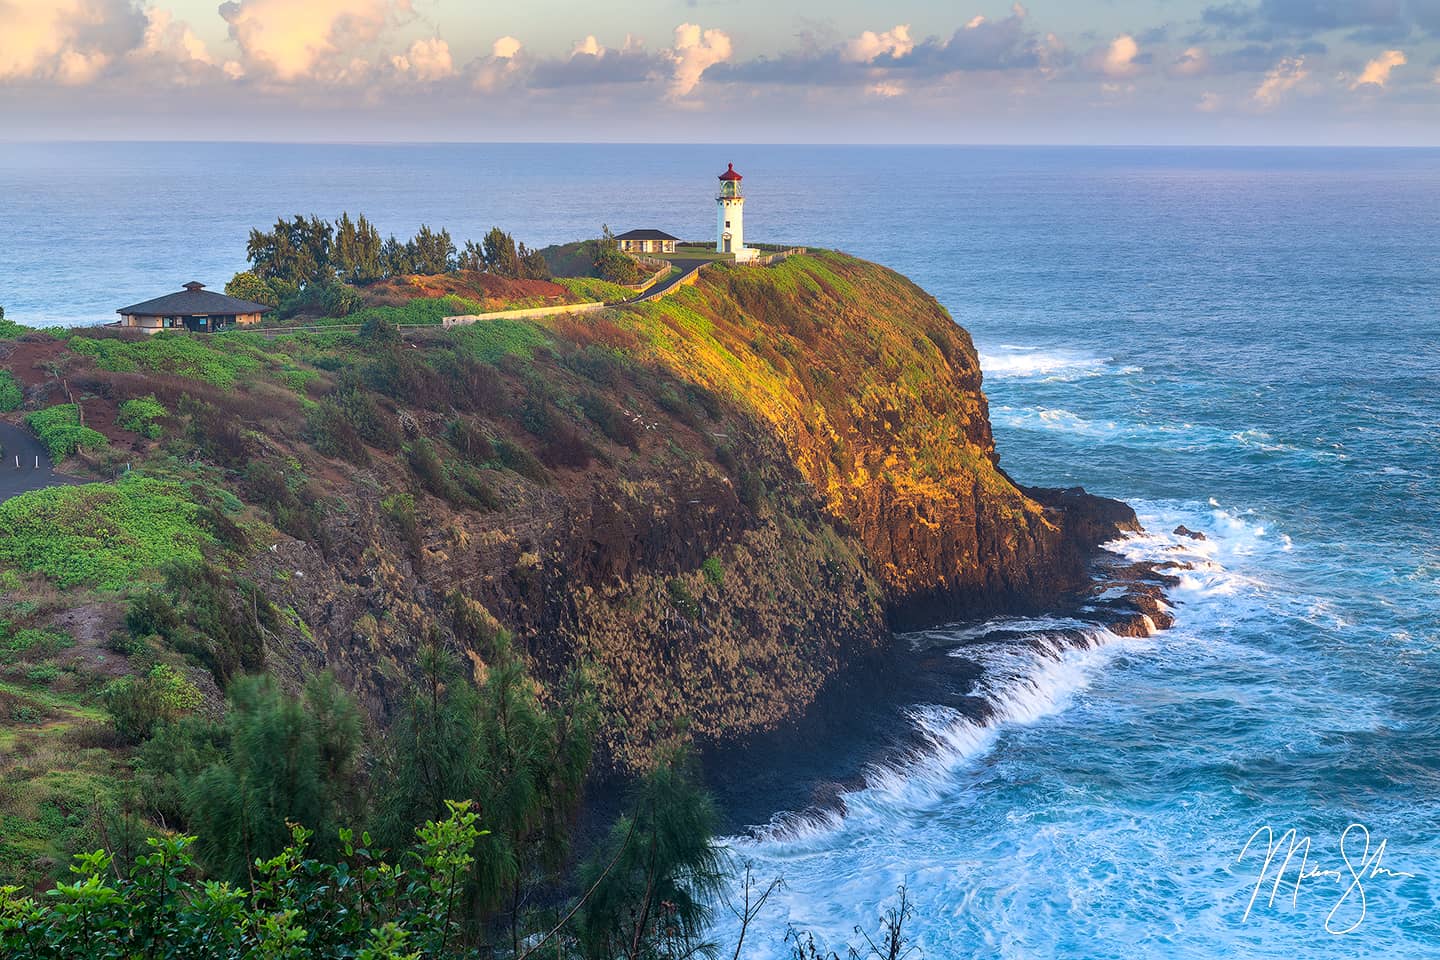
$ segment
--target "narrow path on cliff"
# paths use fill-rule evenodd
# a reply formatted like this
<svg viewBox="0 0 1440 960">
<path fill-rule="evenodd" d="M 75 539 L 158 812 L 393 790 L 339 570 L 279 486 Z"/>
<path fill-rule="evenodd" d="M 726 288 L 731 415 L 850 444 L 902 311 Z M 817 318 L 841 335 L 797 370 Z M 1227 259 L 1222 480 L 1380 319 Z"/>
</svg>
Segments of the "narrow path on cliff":
<svg viewBox="0 0 1440 960">
<path fill-rule="evenodd" d="M 611 304 L 616 307 L 655 300 L 671 292 L 706 265 L 714 261 L 703 259 L 676 259 L 671 261 L 673 265 L 679 268 L 680 272 L 671 275 L 646 291 L 634 297 Z"/>
</svg>

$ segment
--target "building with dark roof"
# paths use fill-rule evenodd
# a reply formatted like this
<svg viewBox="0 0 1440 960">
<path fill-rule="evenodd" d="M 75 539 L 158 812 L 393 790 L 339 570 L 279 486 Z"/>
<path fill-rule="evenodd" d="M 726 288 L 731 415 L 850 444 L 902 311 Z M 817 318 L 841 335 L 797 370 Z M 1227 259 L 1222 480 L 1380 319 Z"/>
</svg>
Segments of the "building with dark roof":
<svg viewBox="0 0 1440 960">
<path fill-rule="evenodd" d="M 213 332 L 234 326 L 243 326 L 259 323 L 263 314 L 273 308 L 266 305 L 205 290 L 203 284 L 193 281 L 185 284 L 181 291 L 119 309 L 120 326 L 140 329 L 150 334 L 165 329 L 182 329 L 198 332 Z"/>
<path fill-rule="evenodd" d="M 615 239 L 620 243 L 620 250 L 631 253 L 674 253 L 677 238 L 661 231 L 653 229 L 637 229 L 618 235 Z"/>
</svg>

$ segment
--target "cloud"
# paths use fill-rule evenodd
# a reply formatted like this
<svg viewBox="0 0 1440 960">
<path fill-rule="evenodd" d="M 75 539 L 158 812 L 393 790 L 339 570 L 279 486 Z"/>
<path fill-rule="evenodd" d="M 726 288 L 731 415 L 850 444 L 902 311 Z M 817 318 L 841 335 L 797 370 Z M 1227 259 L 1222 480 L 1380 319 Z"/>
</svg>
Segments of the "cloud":
<svg viewBox="0 0 1440 960">
<path fill-rule="evenodd" d="M 630 35 L 626 35 L 622 48 L 607 48 L 592 34 L 574 43 L 568 57 L 547 59 L 536 62 L 530 72 L 530 85 L 542 89 L 624 83 L 638 83 L 648 81 L 664 71 L 667 62 L 661 55 L 647 51 L 641 41 Z"/>
<path fill-rule="evenodd" d="M 691 93 L 709 67 L 729 60 L 732 54 L 732 44 L 729 35 L 717 29 L 703 29 L 698 24 L 686 23 L 675 28 L 675 46 L 667 55 L 673 65 L 673 74 L 669 91 L 672 98 L 684 97 Z"/>
<path fill-rule="evenodd" d="M 492 56 L 498 59 L 513 59 L 521 51 L 523 44 L 513 36 L 506 35 L 496 39 L 492 45 Z"/>
<path fill-rule="evenodd" d="M 1183 51 L 1169 66 L 1169 72 L 1174 75 L 1181 76 L 1197 76 L 1208 72 L 1210 68 L 1210 59 L 1208 54 L 1202 47 L 1192 46 Z"/>
<path fill-rule="evenodd" d="M 432 82 L 450 77 L 455 73 L 452 57 L 448 44 L 445 40 L 437 38 L 415 40 L 405 54 L 392 56 L 389 61 L 397 73 L 407 75 L 421 82 Z"/>
<path fill-rule="evenodd" d="M 1278 37 L 1306 37 L 1338 30 L 1353 31 L 1350 37 L 1366 42 L 1400 41 L 1417 29 L 1433 32 L 1440 31 L 1440 4 L 1433 0 L 1259 0 L 1253 4 L 1231 2 L 1206 8 L 1201 15 L 1202 22 L 1228 33 L 1243 35 L 1248 39 L 1267 42 Z"/>
<path fill-rule="evenodd" d="M 1137 58 L 1139 54 L 1139 47 L 1133 36 L 1126 34 L 1121 34 L 1114 39 L 1105 50 L 1099 61 L 1101 71 L 1111 77 L 1124 77 L 1132 75 L 1138 70 Z"/>
<path fill-rule="evenodd" d="M 906 92 L 904 85 L 888 81 L 882 81 L 869 86 L 866 91 L 869 95 L 885 99 L 889 99 L 901 96 Z"/>
<path fill-rule="evenodd" d="M 355 55 L 357 48 L 375 41 L 383 30 L 411 12 L 409 0 L 230 0 L 219 7 L 220 16 L 229 24 L 229 35 L 240 48 L 245 66 L 262 69 L 285 81 L 314 78 L 342 83 L 364 73 L 363 60 Z"/>
<path fill-rule="evenodd" d="M 1261 106 L 1267 108 L 1278 104 L 1284 96 L 1302 83 L 1308 76 L 1308 70 L 1304 68 L 1305 57 L 1284 58 L 1270 70 L 1252 95 L 1252 99 Z"/>
<path fill-rule="evenodd" d="M 990 20 L 978 15 L 943 42 L 931 40 L 917 46 L 912 55 L 897 62 L 895 66 L 909 66 L 922 73 L 944 75 L 968 71 L 994 71 L 1041 68 L 1064 58 L 1064 46 L 1053 34 L 1041 39 L 1027 27 L 1027 10 L 1017 2 L 1009 16 L 1001 20 Z"/>
<path fill-rule="evenodd" d="M 0 80 L 47 79 L 70 85 L 87 84 L 116 59 L 144 44 L 148 18 L 129 0 L 0 0 L 0 73 Z"/>
<path fill-rule="evenodd" d="M 148 21 L 140 54 L 185 62 L 195 62 L 207 65 L 214 63 L 204 42 L 193 31 L 187 23 L 176 21 L 169 11 L 159 8 L 150 8 L 147 12 Z"/>
<path fill-rule="evenodd" d="M 491 46 L 491 56 L 487 58 L 478 58 L 466 66 L 465 71 L 473 88 L 487 92 L 493 92 L 516 85 L 522 77 L 524 66 L 523 44 L 514 36 L 506 35 L 496 39 Z"/>
<path fill-rule="evenodd" d="M 910 29 L 909 24 L 895 25 L 892 30 L 877 34 L 872 31 L 865 31 L 846 45 L 843 59 L 851 62 L 870 63 L 883 54 L 896 59 L 909 55 L 916 45 L 909 33 Z"/>
<path fill-rule="evenodd" d="M 1220 96 L 1216 93 L 1207 91 L 1203 93 L 1195 106 L 1196 111 L 1209 113 L 1218 111 L 1222 104 Z"/>
<path fill-rule="evenodd" d="M 573 44 L 570 55 L 572 59 L 577 56 L 603 57 L 607 50 L 598 41 L 595 35 L 591 34 Z"/>
<path fill-rule="evenodd" d="M 1407 62 L 1406 54 L 1399 50 L 1387 50 L 1367 63 L 1361 75 L 1351 83 L 1350 90 L 1356 90 L 1363 86 L 1370 85 L 1383 88 L 1386 84 L 1392 71 L 1397 67 L 1404 66 Z"/>
</svg>

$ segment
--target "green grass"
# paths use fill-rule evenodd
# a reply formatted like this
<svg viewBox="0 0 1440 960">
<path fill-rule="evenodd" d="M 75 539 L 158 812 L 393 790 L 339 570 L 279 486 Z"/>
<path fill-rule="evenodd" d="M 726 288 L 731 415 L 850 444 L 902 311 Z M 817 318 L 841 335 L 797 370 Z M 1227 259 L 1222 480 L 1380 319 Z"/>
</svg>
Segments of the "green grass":
<svg viewBox="0 0 1440 960">
<path fill-rule="evenodd" d="M 522 319 L 495 318 L 478 322 L 467 326 L 454 328 L 453 332 L 459 348 L 484 361 L 492 363 L 507 355 L 516 355 L 528 358 L 532 357 L 536 348 L 547 345 L 551 338 L 545 330 L 533 323 Z"/>
<path fill-rule="evenodd" d="M 166 560 L 201 561 L 201 547 L 213 540 L 197 523 L 198 506 L 186 497 L 178 485 L 129 473 L 115 483 L 54 487 L 22 494 L 0 503 L 0 564 L 42 573 L 63 587 L 85 584 L 108 590 L 119 590 L 151 574 Z"/>
<path fill-rule="evenodd" d="M 319 319 L 307 322 L 308 325 L 323 326 L 341 324 L 347 325 L 360 324 L 372 319 L 383 320 L 396 325 L 439 325 L 445 316 L 477 314 L 487 311 L 482 303 L 454 295 L 435 298 L 417 298 L 401 306 L 367 307 L 343 317 Z"/>
<path fill-rule="evenodd" d="M 624 286 L 597 278 L 585 277 L 570 277 L 568 278 L 556 278 L 554 282 L 564 287 L 573 294 L 586 300 L 593 301 L 597 300 L 610 303 L 628 299 L 636 295 L 636 291 Z"/>
<path fill-rule="evenodd" d="M 81 425 L 78 406 L 72 403 L 53 406 L 30 414 L 25 420 L 42 444 L 46 446 L 52 459 L 57 462 L 73 454 L 82 447 L 96 450 L 104 448 L 107 444 L 106 438 L 97 431 Z"/>
<path fill-rule="evenodd" d="M 143 339 L 134 341 L 73 336 L 68 340 L 70 351 L 93 357 L 101 369 L 119 372 L 153 371 L 172 374 L 209 383 L 224 388 L 232 387 L 237 379 L 262 367 L 266 358 L 262 350 L 244 333 L 199 335 L 163 331 Z"/>
</svg>

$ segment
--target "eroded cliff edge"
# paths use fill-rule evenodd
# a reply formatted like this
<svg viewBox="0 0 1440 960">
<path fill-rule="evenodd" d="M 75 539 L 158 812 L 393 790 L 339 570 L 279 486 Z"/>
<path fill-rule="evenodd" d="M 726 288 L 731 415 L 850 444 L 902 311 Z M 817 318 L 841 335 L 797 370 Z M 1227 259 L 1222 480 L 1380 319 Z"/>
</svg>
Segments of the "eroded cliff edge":
<svg viewBox="0 0 1440 960">
<path fill-rule="evenodd" d="M 292 682 L 329 667 L 383 719 L 400 699 L 423 641 L 455 646 L 483 676 L 495 631 L 508 629 L 543 683 L 558 683 L 575 663 L 588 665 L 604 710 L 601 761 L 622 769 L 645 765 L 655 745 L 678 734 L 717 747 L 784 724 L 804 711 L 837 674 L 883 659 L 894 630 L 945 619 L 1055 606 L 1086 586 L 1097 544 L 1137 525 L 1127 506 L 1081 493 L 1021 488 L 999 468 L 974 345 L 933 298 L 894 271 L 837 253 L 817 252 L 763 268 L 714 265 L 694 284 L 659 302 L 583 316 L 489 322 L 455 331 L 288 337 L 270 342 L 234 334 L 207 343 L 250 358 L 234 382 L 221 386 L 145 345 L 123 348 L 85 339 L 23 341 L 7 352 L 32 408 L 56 402 L 61 378 L 123 458 L 158 476 L 203 476 L 182 489 L 202 513 L 245 528 L 225 562 L 281 612 L 263 631 L 263 666 Z M 172 411 L 166 442 L 123 436 L 112 427 L 121 401 L 152 394 Z M 1122 628 L 1136 628 L 1145 611 L 1133 605 L 1113 611 Z M 121 607 L 97 598 L 88 614 L 117 623 Z M 217 487 L 241 509 L 217 508 Z"/>
</svg>

